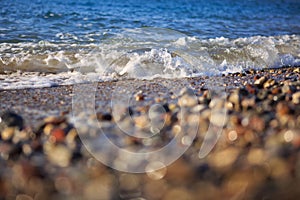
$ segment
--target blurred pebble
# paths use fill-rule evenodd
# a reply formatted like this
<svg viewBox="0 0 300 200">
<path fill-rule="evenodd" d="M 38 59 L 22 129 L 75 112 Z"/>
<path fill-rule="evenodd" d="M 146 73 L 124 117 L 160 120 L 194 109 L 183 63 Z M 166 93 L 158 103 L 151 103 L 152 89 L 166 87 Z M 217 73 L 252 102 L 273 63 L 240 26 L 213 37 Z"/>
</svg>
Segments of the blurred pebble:
<svg viewBox="0 0 300 200">
<path fill-rule="evenodd" d="M 232 166 L 232 164 L 236 161 L 238 154 L 239 156 L 239 151 L 238 149 L 233 147 L 228 147 L 230 148 L 225 149 L 222 151 L 216 152 L 209 155 L 208 160 L 211 166 L 222 169 L 223 168 L 227 167 Z"/>
<path fill-rule="evenodd" d="M 20 130 L 23 129 L 23 118 L 19 115 L 15 113 L 10 111 L 5 111 L 7 112 L 2 113 L 0 117 L 0 133 L 4 128 L 9 127 L 15 127 Z"/>
<path fill-rule="evenodd" d="M 52 145 L 50 144 L 45 148 L 47 156 L 50 162 L 55 165 L 62 167 L 66 167 L 70 164 L 71 156 L 72 156 L 71 152 L 66 146 L 61 144 L 59 145 Z"/>
<path fill-rule="evenodd" d="M 292 95 L 292 102 L 295 104 L 300 104 L 300 91 L 297 92 Z"/>
<path fill-rule="evenodd" d="M 112 115 L 109 113 L 97 113 L 97 119 L 101 121 L 111 121 L 112 119 Z"/>
<path fill-rule="evenodd" d="M 161 179 L 163 180 L 157 180 L 153 181 L 151 180 L 146 182 L 144 186 L 143 192 L 145 195 L 146 199 L 160 200 L 167 191 L 168 190 L 168 186 L 165 180 Z"/>
<path fill-rule="evenodd" d="M 191 192 L 187 189 L 182 187 L 183 188 L 173 188 L 167 191 L 163 198 L 161 199 L 166 200 L 171 200 L 178 199 L 191 200 L 195 200 L 197 199 L 193 197 Z"/>
<path fill-rule="evenodd" d="M 263 87 L 265 88 L 269 88 L 273 86 L 274 84 L 275 86 L 276 81 L 273 79 L 268 79 L 265 83 L 264 81 Z"/>
<path fill-rule="evenodd" d="M 13 135 L 14 136 L 16 129 L 15 131 L 15 127 L 6 127 L 6 129 L 5 127 L 3 131 L 2 129 L 1 135 L 1 139 L 5 141 L 7 141 L 11 139 L 12 139 Z"/>
<path fill-rule="evenodd" d="M 197 103 L 198 105 L 198 101 L 196 97 L 197 96 L 191 96 L 186 94 L 182 96 L 181 96 L 178 101 L 178 105 L 181 107 L 192 107 L 196 105 Z"/>
<path fill-rule="evenodd" d="M 20 194 L 16 196 L 16 200 L 32 200 L 34 199 L 30 196 L 25 194 Z"/>
</svg>

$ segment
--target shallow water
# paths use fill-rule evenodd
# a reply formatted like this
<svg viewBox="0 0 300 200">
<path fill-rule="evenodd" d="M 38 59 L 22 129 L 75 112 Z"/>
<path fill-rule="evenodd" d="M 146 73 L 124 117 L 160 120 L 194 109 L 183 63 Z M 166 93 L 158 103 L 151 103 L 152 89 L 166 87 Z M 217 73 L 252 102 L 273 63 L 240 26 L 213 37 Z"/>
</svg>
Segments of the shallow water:
<svg viewBox="0 0 300 200">
<path fill-rule="evenodd" d="M 130 0 L 125 2 L 120 0 L 110 1 L 75 1 L 67 0 L 62 2 L 57 0 L 49 1 L 9 1 L 5 0 L 0 2 L 1 6 L 0 25 L 0 89 L 7 89 L 37 87 L 45 87 L 54 85 L 69 84 L 92 80 L 125 79 L 130 78 L 149 79 L 157 77 L 170 78 L 225 74 L 251 68 L 262 68 L 300 65 L 300 2 L 295 0 L 276 1 L 270 0 L 236 1 L 232 0 L 196 1 L 179 0 L 169 1 L 137 1 Z"/>
</svg>

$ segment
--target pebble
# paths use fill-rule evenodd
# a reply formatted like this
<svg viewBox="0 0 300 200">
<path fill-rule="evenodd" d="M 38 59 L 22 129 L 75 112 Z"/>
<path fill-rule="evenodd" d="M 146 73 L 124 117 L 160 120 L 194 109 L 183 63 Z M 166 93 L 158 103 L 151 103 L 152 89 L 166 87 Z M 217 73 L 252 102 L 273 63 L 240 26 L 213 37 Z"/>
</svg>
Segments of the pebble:
<svg viewBox="0 0 300 200">
<path fill-rule="evenodd" d="M 48 160 L 53 164 L 60 167 L 65 167 L 69 166 L 71 159 L 72 154 L 70 149 L 68 149 L 65 145 L 59 144 L 61 145 L 54 145 L 50 144 L 45 148 Z"/>
<path fill-rule="evenodd" d="M 236 90 L 231 94 L 230 95 L 228 99 L 228 101 L 232 103 L 233 104 L 233 108 L 238 111 L 240 109 L 240 105 L 241 97 L 237 90 Z"/>
<path fill-rule="evenodd" d="M 216 126 L 218 127 L 222 127 L 226 125 L 227 123 L 228 118 L 225 110 L 217 110 L 219 111 L 215 111 L 211 113 L 210 122 L 211 123 Z"/>
<path fill-rule="evenodd" d="M 300 104 L 300 91 L 297 92 L 292 95 L 292 102 L 295 104 Z"/>
<path fill-rule="evenodd" d="M 281 87 L 282 92 L 286 94 L 290 94 L 292 91 L 291 92 L 291 87 L 289 85 L 285 84 L 286 85 L 282 86 L 282 89 Z"/>
<path fill-rule="evenodd" d="M 15 131 L 15 127 L 6 127 L 3 131 L 2 129 L 1 135 L 1 139 L 5 141 L 11 140 L 12 139 L 14 135 L 16 130 Z"/>
<path fill-rule="evenodd" d="M 2 114 L 1 113 L 0 120 L 0 133 L 4 128 L 9 127 L 15 127 L 19 129 L 19 130 L 23 129 L 23 118 L 19 115 L 15 113 L 10 111 L 7 111 Z"/>
<path fill-rule="evenodd" d="M 249 127 L 256 131 L 262 133 L 260 132 L 264 131 L 266 125 L 264 119 L 263 119 L 259 116 L 254 116 L 250 118 L 249 123 Z"/>
<path fill-rule="evenodd" d="M 48 117 L 47 117 L 42 121 L 46 124 L 53 124 L 55 125 L 60 124 L 64 122 L 66 122 L 66 118 L 62 116 L 63 117 L 57 116 L 50 116 Z"/>
<path fill-rule="evenodd" d="M 286 115 L 290 113 L 290 109 L 288 105 L 286 103 L 280 102 L 279 102 L 276 107 L 277 115 L 278 113 L 280 117 L 281 116 Z"/>
<path fill-rule="evenodd" d="M 254 148 L 250 150 L 247 156 L 247 161 L 252 165 L 261 165 L 265 162 L 267 157 L 266 158 L 265 151 L 262 149 L 258 148 Z"/>
<path fill-rule="evenodd" d="M 245 110 L 249 109 L 250 108 L 254 108 L 255 106 L 255 98 L 253 97 L 251 98 L 246 98 L 242 100 L 241 105 L 244 109 Z"/>
<path fill-rule="evenodd" d="M 111 121 L 113 117 L 112 116 L 110 113 L 97 113 L 97 119 L 103 121 Z"/>
<path fill-rule="evenodd" d="M 184 94 L 184 95 L 180 97 L 178 101 L 178 105 L 181 107 L 192 107 L 198 104 L 198 100 L 196 96 L 191 96 L 187 94 Z"/>
<path fill-rule="evenodd" d="M 239 151 L 238 149 L 233 147 L 229 147 L 229 148 L 222 150 L 224 151 L 218 151 L 220 152 L 213 153 L 209 156 L 208 161 L 210 164 L 212 166 L 216 168 L 223 169 L 227 167 L 229 167 L 233 165 L 233 164 L 236 160 L 238 155 L 239 155 Z"/>
<path fill-rule="evenodd" d="M 256 85 L 260 87 L 262 87 L 267 80 L 267 78 L 263 76 L 264 77 L 258 78 L 260 79 L 255 80 L 254 85 Z"/>
<path fill-rule="evenodd" d="M 143 101 L 145 98 L 145 93 L 144 95 L 143 91 L 141 91 L 137 92 L 134 96 L 136 101 Z"/>
<path fill-rule="evenodd" d="M 276 83 L 277 82 L 273 79 L 268 79 L 263 85 L 264 88 L 269 88 L 275 85 Z"/>
<path fill-rule="evenodd" d="M 53 143 L 57 143 L 66 141 L 65 140 L 65 134 L 64 130 L 63 130 L 60 128 L 54 128 L 51 132 L 51 134 L 49 140 Z"/>
</svg>

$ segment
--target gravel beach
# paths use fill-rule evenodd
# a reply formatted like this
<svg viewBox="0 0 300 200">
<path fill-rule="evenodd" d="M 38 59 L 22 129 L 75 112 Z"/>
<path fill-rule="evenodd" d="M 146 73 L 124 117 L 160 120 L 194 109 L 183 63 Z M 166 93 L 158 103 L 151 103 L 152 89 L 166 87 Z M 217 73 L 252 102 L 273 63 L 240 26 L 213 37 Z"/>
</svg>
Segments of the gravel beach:
<svg viewBox="0 0 300 200">
<path fill-rule="evenodd" d="M 118 135 L 113 137 L 124 148 L 134 150 L 148 144 L 143 140 L 129 136 L 121 140 L 117 132 L 115 123 L 121 122 L 134 129 L 136 134 L 145 133 L 150 119 L 144 116 L 154 104 L 162 105 L 163 112 L 154 110 L 154 117 L 163 116 L 164 122 L 152 145 L 159 148 L 166 144 L 178 131 L 183 130 L 189 134 L 190 127 L 197 123 L 197 134 L 190 142 L 182 141 L 183 144 L 188 143 L 189 147 L 185 153 L 173 163 L 158 170 L 145 173 L 127 173 L 118 171 L 104 165 L 89 153 L 83 145 L 73 122 L 74 96 L 80 95 L 74 86 L 64 86 L 36 89 L 8 90 L 0 91 L 0 109 L 1 113 L 0 124 L 0 199 L 140 199 L 264 199 L 296 199 L 300 198 L 300 122 L 300 67 L 288 67 L 276 69 L 253 70 L 216 77 L 201 77 L 181 79 L 127 80 L 95 83 L 95 91 L 85 91 L 95 96 L 95 116 L 99 122 L 110 128 L 107 134 Z M 213 149 L 203 158 L 198 154 L 210 124 L 222 128 L 222 133 Z M 121 117 L 113 114 L 118 98 L 119 90 L 126 90 L 130 92 L 128 104 L 128 116 Z M 218 115 L 211 117 L 214 108 L 225 109 L 226 117 L 222 123 L 223 117 Z M 187 109 L 185 130 L 181 123 L 180 109 Z M 221 99 L 221 93 L 226 95 Z M 93 133 L 87 131 L 87 135 Z"/>
</svg>

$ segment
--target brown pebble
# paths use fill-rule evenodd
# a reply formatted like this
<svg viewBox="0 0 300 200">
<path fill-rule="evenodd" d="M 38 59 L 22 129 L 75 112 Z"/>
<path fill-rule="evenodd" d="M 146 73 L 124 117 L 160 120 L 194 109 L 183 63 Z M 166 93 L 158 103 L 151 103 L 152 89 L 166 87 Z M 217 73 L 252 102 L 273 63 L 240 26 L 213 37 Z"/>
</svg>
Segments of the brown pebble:
<svg viewBox="0 0 300 200">
<path fill-rule="evenodd" d="M 230 147 L 226 149 L 218 152 L 212 153 L 208 159 L 209 162 L 211 166 L 218 168 L 223 169 L 227 167 L 232 166 L 232 164 L 236 161 L 238 154 L 239 156 L 239 151 L 238 149 L 233 147 Z"/>
<path fill-rule="evenodd" d="M 276 87 L 277 88 L 273 88 L 271 91 L 272 94 L 275 95 L 280 93 L 280 88 Z"/>
<path fill-rule="evenodd" d="M 251 94 L 255 94 L 256 90 L 252 85 L 248 84 L 246 84 L 246 90 Z"/>
<path fill-rule="evenodd" d="M 262 132 L 264 130 L 266 125 L 265 122 L 262 118 L 258 116 L 255 116 L 251 118 L 250 117 L 249 126 L 250 127 L 254 130 L 260 132 Z"/>
<path fill-rule="evenodd" d="M 290 109 L 288 105 L 286 103 L 280 102 L 279 102 L 276 107 L 276 112 L 280 115 L 285 115 L 290 113 Z"/>
<path fill-rule="evenodd" d="M 143 192 L 145 193 L 146 199 L 152 199 L 157 200 L 162 199 L 163 195 L 164 195 L 168 188 L 166 181 L 161 179 L 162 180 L 148 181 L 144 186 Z"/>
<path fill-rule="evenodd" d="M 135 95 L 135 100 L 138 101 L 143 101 L 145 99 L 145 95 L 141 92 L 139 92 L 139 93 Z"/>
<path fill-rule="evenodd" d="M 51 133 L 50 140 L 55 143 L 56 142 L 63 142 L 65 139 L 65 135 L 64 131 L 60 128 L 56 128 L 52 130 Z"/>
<path fill-rule="evenodd" d="M 175 200 L 173 199 L 195 200 L 195 199 L 192 195 L 191 191 L 188 190 L 188 189 L 181 187 L 183 188 L 173 188 L 167 191 L 165 195 L 162 199 L 165 200 Z"/>
<path fill-rule="evenodd" d="M 257 148 L 255 148 L 250 150 L 247 157 L 247 161 L 252 165 L 262 165 L 266 159 L 265 151 L 263 149 Z"/>
</svg>

